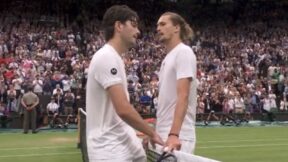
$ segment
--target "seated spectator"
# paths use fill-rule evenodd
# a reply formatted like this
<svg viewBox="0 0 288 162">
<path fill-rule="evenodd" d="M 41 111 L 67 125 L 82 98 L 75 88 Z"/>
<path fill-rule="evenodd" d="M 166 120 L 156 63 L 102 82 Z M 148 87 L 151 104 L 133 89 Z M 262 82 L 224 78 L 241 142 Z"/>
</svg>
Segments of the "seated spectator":
<svg viewBox="0 0 288 162">
<path fill-rule="evenodd" d="M 47 114 L 50 115 L 54 115 L 56 112 L 58 115 L 59 111 L 58 113 L 59 105 L 55 102 L 55 98 L 52 97 L 50 103 L 48 103 L 47 108 Z"/>
<path fill-rule="evenodd" d="M 50 122 L 50 127 L 53 128 L 64 128 L 65 127 L 64 124 L 65 124 L 61 118 L 60 118 L 58 113 L 55 113 L 53 116 L 52 120 Z"/>
<path fill-rule="evenodd" d="M 68 128 L 70 124 L 77 124 L 78 120 L 77 122 L 77 117 L 72 115 L 68 115 L 66 119 L 64 127 L 67 128 Z"/>
</svg>

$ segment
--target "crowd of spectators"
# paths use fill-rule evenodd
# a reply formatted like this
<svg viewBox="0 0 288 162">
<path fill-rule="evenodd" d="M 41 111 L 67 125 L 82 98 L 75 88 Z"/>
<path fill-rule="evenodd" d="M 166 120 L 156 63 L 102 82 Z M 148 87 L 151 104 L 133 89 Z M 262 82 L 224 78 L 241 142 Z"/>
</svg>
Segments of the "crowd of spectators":
<svg viewBox="0 0 288 162">
<path fill-rule="evenodd" d="M 197 44 L 194 48 L 197 55 L 199 84 L 198 113 L 220 112 L 229 113 L 229 112 L 248 113 L 260 112 L 269 114 L 269 120 L 273 122 L 272 112 L 282 112 L 287 111 L 288 102 L 288 56 L 287 13 L 279 8 L 271 9 L 259 9 L 247 6 L 246 10 L 250 12 L 244 12 L 238 20 L 232 24 L 228 24 L 227 21 L 219 21 L 213 25 L 201 28 L 198 38 Z"/>
<path fill-rule="evenodd" d="M 197 78 L 199 82 L 198 95 L 198 103 L 197 114 L 216 112 L 228 113 L 235 112 L 240 113 L 269 112 L 274 111 L 285 112 L 288 108 L 288 32 L 287 14 L 284 9 L 258 10 L 248 6 L 247 10 L 255 12 L 244 12 L 239 19 L 232 23 L 225 20 L 199 24 L 191 24 L 195 32 L 195 38 L 191 45 L 197 57 L 198 65 Z M 39 96 L 40 100 L 38 111 L 39 117 L 47 115 L 55 115 L 55 113 L 62 115 L 76 115 L 78 107 L 85 107 L 85 89 L 86 77 L 90 59 L 97 50 L 105 43 L 103 34 L 99 29 L 99 20 L 93 20 L 86 24 L 84 30 L 76 29 L 71 25 L 64 25 L 64 19 L 55 16 L 51 18 L 52 22 L 45 21 L 46 16 L 36 14 L 25 11 L 13 12 L 4 11 L 0 17 L 0 116 L 12 114 L 22 114 L 20 99 L 26 88 L 32 85 L 35 93 Z M 157 109 L 158 83 L 158 75 L 161 62 L 165 55 L 165 50 L 157 40 L 154 30 L 143 33 L 136 46 L 123 56 L 126 64 L 128 87 L 131 102 L 140 113 L 145 114 L 154 113 Z"/>
</svg>

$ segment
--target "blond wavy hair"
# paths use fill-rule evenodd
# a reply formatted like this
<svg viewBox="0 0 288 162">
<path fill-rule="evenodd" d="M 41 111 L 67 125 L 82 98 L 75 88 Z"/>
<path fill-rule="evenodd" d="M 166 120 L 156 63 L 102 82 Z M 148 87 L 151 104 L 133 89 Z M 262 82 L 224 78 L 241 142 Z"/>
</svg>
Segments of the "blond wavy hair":
<svg viewBox="0 0 288 162">
<path fill-rule="evenodd" d="M 178 14 L 173 12 L 165 12 L 165 13 L 160 16 L 163 16 L 168 15 L 174 26 L 175 25 L 179 25 L 180 27 L 180 39 L 183 41 L 192 40 L 194 38 L 194 34 L 193 30 L 190 26 L 185 20 L 185 19 Z"/>
</svg>

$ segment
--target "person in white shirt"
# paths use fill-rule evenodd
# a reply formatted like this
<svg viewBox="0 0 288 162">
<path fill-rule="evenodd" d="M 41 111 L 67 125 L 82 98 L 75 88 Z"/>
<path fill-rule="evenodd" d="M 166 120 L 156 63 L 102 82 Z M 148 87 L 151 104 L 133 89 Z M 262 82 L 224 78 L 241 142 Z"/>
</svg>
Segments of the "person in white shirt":
<svg viewBox="0 0 288 162">
<path fill-rule="evenodd" d="M 69 76 L 65 76 L 62 80 L 63 90 L 64 94 L 71 90 L 71 81 Z"/>
<path fill-rule="evenodd" d="M 127 86 L 127 78 L 125 72 L 125 66 L 121 56 L 124 53 L 130 48 L 136 44 L 136 39 L 140 33 L 138 27 L 138 17 L 136 12 L 124 5 L 123 6 L 115 5 L 108 9 L 104 15 L 102 24 L 105 34 L 105 38 L 107 42 L 104 46 L 95 53 L 89 65 L 86 92 L 86 109 L 87 113 L 86 124 L 87 146 L 89 162 L 146 162 L 146 156 L 140 140 L 136 135 L 135 129 L 149 136 L 152 141 L 163 146 L 164 143 L 160 137 L 141 117 L 129 102 Z"/>
<path fill-rule="evenodd" d="M 52 97 L 50 103 L 48 103 L 47 108 L 47 114 L 50 115 L 55 115 L 53 114 L 58 113 L 59 105 L 55 102 L 55 98 Z"/>
<path fill-rule="evenodd" d="M 23 82 L 22 78 L 16 73 L 14 79 L 13 78 L 12 82 L 14 86 L 14 90 L 15 88 L 17 95 L 16 93 L 16 98 L 18 98 L 21 92 L 21 87 L 22 89 L 21 85 Z"/>
<path fill-rule="evenodd" d="M 60 84 L 56 84 L 56 86 L 52 93 L 54 95 L 58 94 L 57 93 L 57 91 L 60 91 L 60 94 L 63 95 L 63 90 L 60 86 Z"/>
<path fill-rule="evenodd" d="M 271 111 L 272 108 L 274 107 L 271 107 L 276 105 L 275 103 L 275 99 L 273 103 L 273 98 L 272 100 L 269 96 L 269 94 L 264 94 L 263 96 L 265 97 L 262 99 L 263 107 L 262 111 L 267 114 L 268 120 L 271 122 L 273 122 L 275 118 L 275 116 L 273 112 L 274 111 Z"/>
<path fill-rule="evenodd" d="M 198 82 L 196 77 L 197 65 L 196 56 L 190 47 L 184 43 L 193 37 L 193 31 L 189 25 L 179 14 L 171 12 L 166 12 L 159 17 L 157 24 L 157 32 L 159 41 L 165 46 L 167 55 L 162 62 L 159 75 L 159 91 L 156 128 L 157 133 L 166 141 L 165 146 L 168 151 L 177 150 L 181 150 L 182 152 L 193 153 L 195 148 L 196 137 L 195 132 L 196 108 L 197 102 L 197 86 Z"/>
<path fill-rule="evenodd" d="M 34 81 L 33 80 L 33 84 L 34 90 L 32 91 L 38 95 L 42 95 L 43 91 L 43 81 L 41 80 L 39 75 L 36 75 L 36 77 Z"/>
</svg>

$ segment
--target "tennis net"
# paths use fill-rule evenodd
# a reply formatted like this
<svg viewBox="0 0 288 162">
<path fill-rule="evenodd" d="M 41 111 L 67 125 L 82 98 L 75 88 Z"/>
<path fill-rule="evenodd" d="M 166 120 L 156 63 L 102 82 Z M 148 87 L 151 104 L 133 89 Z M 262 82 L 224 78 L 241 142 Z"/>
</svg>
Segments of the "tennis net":
<svg viewBox="0 0 288 162">
<path fill-rule="evenodd" d="M 78 146 L 81 150 L 82 154 L 82 158 L 83 162 L 89 162 L 87 150 L 86 137 L 86 112 L 81 108 L 79 108 L 78 111 Z"/>
</svg>

